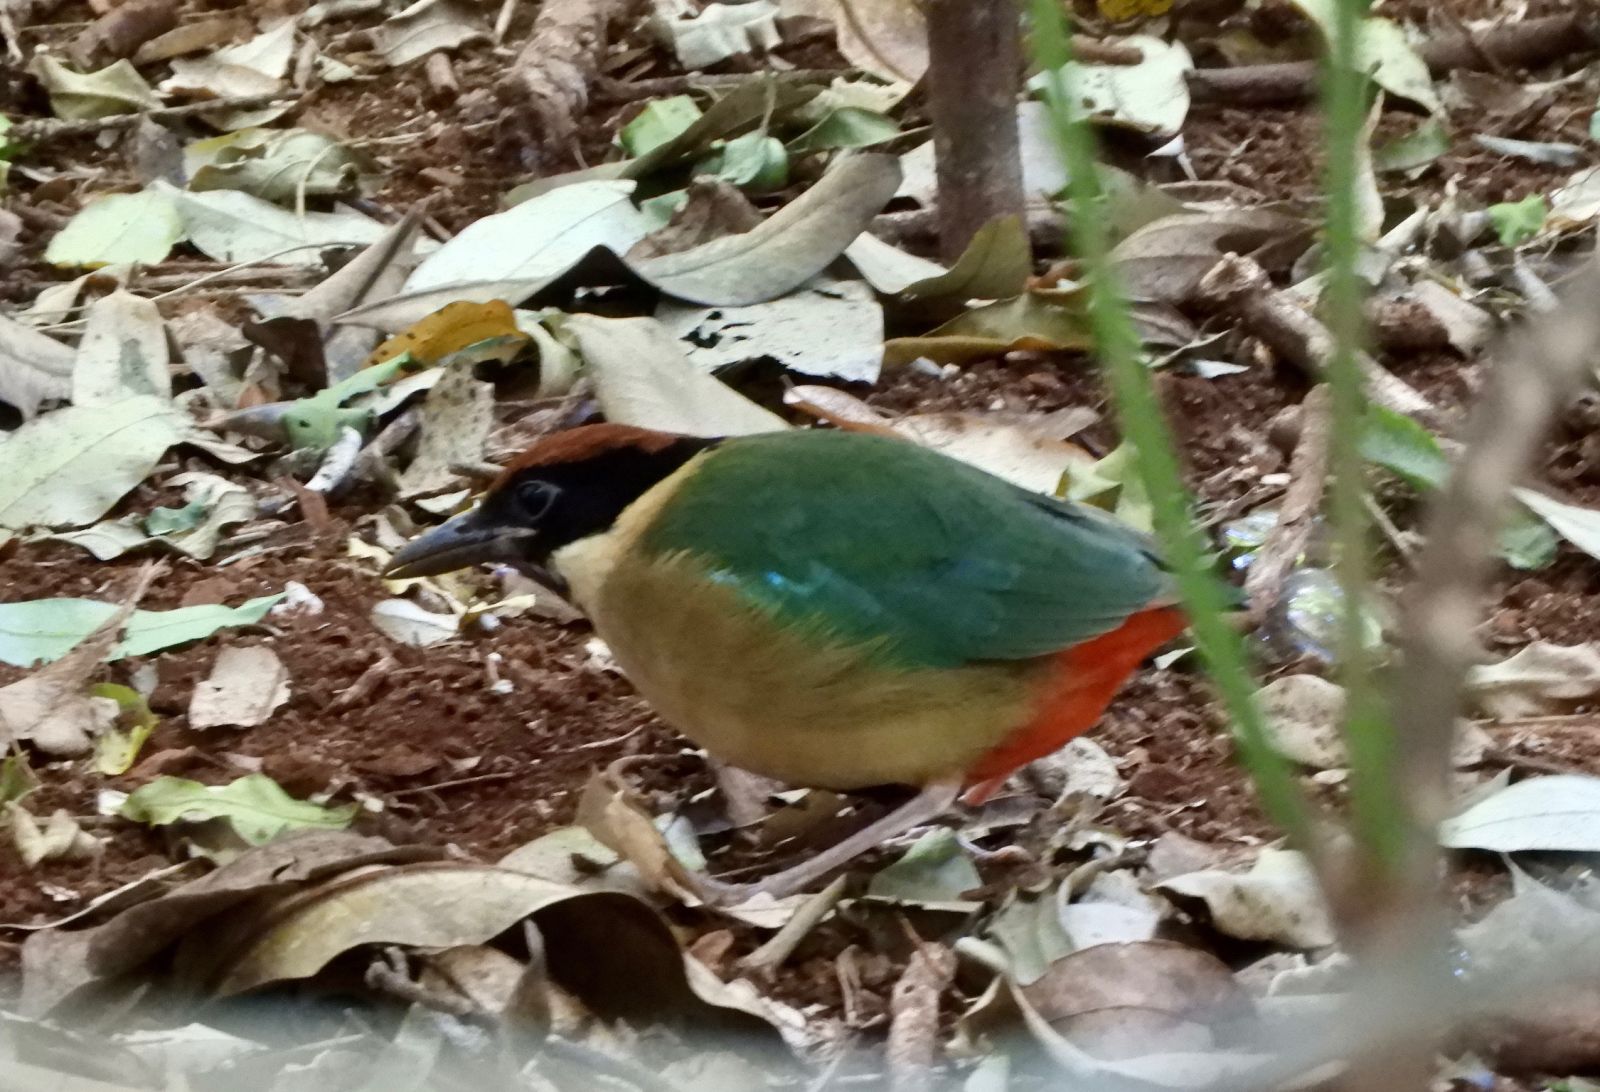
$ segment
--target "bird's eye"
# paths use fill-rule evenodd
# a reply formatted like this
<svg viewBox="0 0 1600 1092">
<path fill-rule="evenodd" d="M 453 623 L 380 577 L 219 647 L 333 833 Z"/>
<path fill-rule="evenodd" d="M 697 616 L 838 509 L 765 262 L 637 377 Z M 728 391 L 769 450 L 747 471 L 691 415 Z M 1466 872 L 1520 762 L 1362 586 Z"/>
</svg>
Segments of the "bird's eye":
<svg viewBox="0 0 1600 1092">
<path fill-rule="evenodd" d="M 559 488 L 551 483 L 542 481 L 532 481 L 520 484 L 516 494 L 519 506 L 523 509 L 524 518 L 530 521 L 538 521 L 548 514 L 560 494 Z"/>
</svg>

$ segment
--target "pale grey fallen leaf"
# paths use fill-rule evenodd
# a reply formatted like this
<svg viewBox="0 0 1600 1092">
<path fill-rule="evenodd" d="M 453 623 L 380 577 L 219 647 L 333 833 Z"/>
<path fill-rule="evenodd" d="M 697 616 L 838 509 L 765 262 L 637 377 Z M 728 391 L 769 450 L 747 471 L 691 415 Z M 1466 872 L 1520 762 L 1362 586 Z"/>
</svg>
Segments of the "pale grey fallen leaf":
<svg viewBox="0 0 1600 1092">
<path fill-rule="evenodd" d="M 494 389 L 492 384 L 475 379 L 470 367 L 446 368 L 443 375 L 429 390 L 421 407 L 420 436 L 416 455 L 399 478 L 400 496 L 408 498 L 460 485 L 460 479 L 452 467 L 483 462 L 484 447 L 493 424 Z"/>
<path fill-rule="evenodd" d="M 1572 227 L 1589 223 L 1600 217 L 1600 166 L 1580 170 L 1568 179 L 1566 183 L 1552 195 L 1550 221 L 1551 227 Z"/>
<path fill-rule="evenodd" d="M 578 182 L 521 203 L 508 210 L 475 221 L 422 262 L 404 282 L 405 295 L 450 285 L 505 281 L 526 283 L 520 292 L 504 297 L 514 305 L 566 272 L 592 251 L 600 248 L 622 255 L 646 235 L 649 226 L 629 199 L 635 185 L 629 180 Z M 359 316 L 346 316 L 340 321 L 360 321 Z"/>
<path fill-rule="evenodd" d="M 1051 202 L 1067 188 L 1068 178 L 1062 162 L 1048 107 L 1042 102 L 1029 100 L 1018 104 L 1016 113 L 1024 192 L 1029 203 Z M 895 196 L 909 198 L 926 207 L 936 206 L 938 191 L 934 142 L 930 140 L 900 156 L 903 177 Z"/>
<path fill-rule="evenodd" d="M 388 599 L 380 602 L 373 607 L 370 618 L 374 626 L 386 636 L 399 643 L 416 647 L 429 647 L 454 638 L 459 633 L 459 619 L 456 615 L 430 612 L 410 600 L 400 599 Z"/>
<path fill-rule="evenodd" d="M 926 22 L 922 7 L 899 0 L 778 0 L 782 15 L 788 17 L 802 16 L 826 20 L 835 26 L 839 50 L 851 64 L 891 83 L 910 84 L 919 81 L 927 70 L 929 62 Z"/>
<path fill-rule="evenodd" d="M 1065 795 L 1080 795 L 1108 802 L 1122 793 L 1125 784 L 1114 759 L 1095 740 L 1079 736 L 1051 754 L 1036 760 L 1028 766 L 1029 775 L 1037 779 L 1049 795 L 1058 798 Z"/>
<path fill-rule="evenodd" d="M 42 401 L 66 399 L 70 392 L 74 352 L 68 346 L 5 316 L 0 316 L 0 399 L 16 407 L 25 420 L 34 418 Z"/>
<path fill-rule="evenodd" d="M 26 423 L 0 446 L 0 527 L 17 530 L 33 527 L 81 526 L 102 517 L 123 495 L 146 478 L 166 451 L 183 437 L 187 423 L 167 400 L 144 394 L 109 404 L 63 408 Z"/>
<path fill-rule="evenodd" d="M 575 338 L 588 375 L 608 421 L 701 436 L 727 436 L 779 430 L 789 427 L 781 418 L 691 365 L 680 349 L 678 341 L 655 319 L 612 319 L 580 314 L 567 317 L 562 324 Z"/>
<path fill-rule="evenodd" d="M 1524 779 L 1490 796 L 1445 821 L 1440 828 L 1440 843 L 1452 849 L 1476 849 L 1504 853 L 1534 851 L 1600 852 L 1600 779 L 1582 775 L 1558 775 Z"/>
<path fill-rule="evenodd" d="M 840 256 L 890 200 L 900 181 L 900 169 L 894 157 L 873 153 L 859 153 L 838 159 L 814 185 L 750 232 L 719 238 L 692 248 L 631 263 L 632 272 L 673 297 L 710 306 L 748 305 L 774 299 L 809 281 Z"/>
<path fill-rule="evenodd" d="M 267 721 L 275 711 L 289 700 L 291 690 L 288 670 L 273 649 L 264 645 L 225 648 L 219 653 L 208 677 L 195 687 L 188 710 L 188 726 L 192 729 L 223 727 L 250 728 Z"/>
<path fill-rule="evenodd" d="M 53 264 L 62 267 L 97 269 L 127 263 L 154 264 L 165 260 L 184 234 L 184 225 L 172 200 L 163 192 L 147 189 L 134 194 L 110 194 L 90 199 L 50 241 L 44 257 Z"/>
<path fill-rule="evenodd" d="M 936 262 L 903 251 L 870 234 L 862 234 L 846 248 L 844 254 L 868 283 L 878 292 L 893 295 L 920 281 L 928 280 L 947 273 L 946 267 Z"/>
<path fill-rule="evenodd" d="M 470 42 L 487 40 L 490 36 L 489 29 L 471 6 L 451 0 L 418 0 L 377 27 L 373 33 L 374 44 L 378 52 L 391 67 L 400 67 L 438 51 L 448 51 Z"/>
<path fill-rule="evenodd" d="M 823 274 L 795 292 L 761 304 L 706 308 L 663 300 L 657 307 L 656 318 L 681 340 L 691 362 L 708 371 L 756 360 L 772 359 L 788 369 L 812 376 L 831 377 L 851 382 L 876 383 L 881 367 L 884 330 L 883 311 L 864 282 L 836 280 Z"/>
<path fill-rule="evenodd" d="M 230 263 L 271 259 L 288 265 L 319 265 L 321 248 L 337 246 L 361 246 L 375 243 L 386 235 L 388 227 L 347 207 L 337 212 L 306 212 L 302 216 L 246 193 L 224 190 L 190 194 L 158 182 L 152 187 L 172 195 L 191 243 L 210 258 Z"/>
<path fill-rule="evenodd" d="M 1088 64 L 1074 62 L 1068 68 L 1067 83 L 1091 118 L 1101 122 L 1126 127 L 1143 133 L 1160 136 L 1177 135 L 1189 110 L 1190 98 L 1186 75 L 1194 64 L 1186 47 L 1180 42 L 1168 42 L 1150 35 L 1133 35 L 1119 39 L 1119 44 L 1138 50 L 1144 59 L 1133 65 Z M 1030 80 L 1030 88 L 1039 90 L 1047 86 L 1049 77 L 1041 73 Z"/>
<path fill-rule="evenodd" d="M 1214 927 L 1224 934 L 1242 939 L 1269 941 L 1297 948 L 1317 948 L 1333 944 L 1336 938 L 1331 918 L 1310 863 L 1296 851 L 1265 849 L 1247 874 L 1210 869 L 1175 877 L 1160 884 L 1157 889 L 1169 895 L 1197 901 L 1205 908 Z"/>
<path fill-rule="evenodd" d="M 155 303 L 120 289 L 93 302 L 87 310 L 86 325 L 74 363 L 72 401 L 77 406 L 110 405 L 127 398 L 144 395 L 166 400 L 172 395 L 170 356 L 165 325 Z"/>
<path fill-rule="evenodd" d="M 672 47 L 680 65 L 686 70 L 698 70 L 731 57 L 774 48 L 782 41 L 775 20 L 780 8 L 769 0 L 748 0 L 733 5 L 712 2 L 691 15 L 667 12 L 658 6 L 650 21 L 651 28 L 662 43 Z"/>
<path fill-rule="evenodd" d="M 1451 345 L 1464 356 L 1472 356 L 1487 345 L 1495 332 L 1496 324 L 1490 313 L 1463 299 L 1457 294 L 1436 281 L 1424 278 L 1415 283 L 1410 290 L 1411 297 L 1424 306 L 1444 330 Z"/>
<path fill-rule="evenodd" d="M 1394 21 L 1385 18 L 1369 17 L 1362 20 L 1357 44 L 1358 66 L 1368 73 L 1377 85 L 1394 95 L 1415 102 L 1434 114 L 1442 114 L 1444 110 L 1427 65 L 1410 43 L 1404 29 Z M 1292 4 L 1313 21 L 1326 38 L 1331 38 L 1336 21 L 1337 0 L 1291 0 Z"/>
<path fill-rule="evenodd" d="M 1498 719 L 1512 719 L 1557 713 L 1569 709 L 1574 702 L 1584 701 L 1600 693 L 1600 647 L 1593 644 L 1561 645 L 1537 640 L 1498 663 L 1474 666 L 1468 673 L 1466 687 L 1470 696 L 1483 711 Z"/>
<path fill-rule="evenodd" d="M 1486 134 L 1477 134 L 1472 138 L 1477 144 L 1499 155 L 1521 159 L 1536 163 L 1558 166 L 1576 166 L 1584 157 L 1583 149 L 1576 145 L 1562 142 L 1536 142 L 1502 137 Z"/>
<path fill-rule="evenodd" d="M 1586 1072 L 1600 1064 L 1600 1046 L 1594 1031 L 1600 1020 L 1600 990 L 1595 987 L 1593 969 L 1600 961 L 1600 913 L 1595 908 L 1592 880 L 1567 892 L 1541 884 L 1512 864 L 1514 894 L 1457 934 L 1460 950 L 1455 971 L 1469 992 L 1477 984 L 1493 984 L 1503 991 L 1507 980 L 1522 978 L 1536 991 L 1537 1001 L 1480 1012 L 1466 1033 L 1469 1044 L 1499 1069 L 1517 1072 Z"/>
</svg>

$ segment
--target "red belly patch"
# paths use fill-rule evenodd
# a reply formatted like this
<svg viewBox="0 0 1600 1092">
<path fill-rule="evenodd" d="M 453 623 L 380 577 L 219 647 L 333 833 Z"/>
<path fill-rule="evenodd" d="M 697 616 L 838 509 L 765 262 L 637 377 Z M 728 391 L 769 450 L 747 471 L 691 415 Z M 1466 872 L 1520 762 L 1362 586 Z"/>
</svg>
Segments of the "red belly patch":
<svg viewBox="0 0 1600 1092">
<path fill-rule="evenodd" d="M 991 796 L 1015 770 L 1029 762 L 1053 752 L 1094 726 L 1125 680 L 1149 654 L 1182 632 L 1187 624 L 1178 607 L 1158 607 L 1132 614 L 1119 628 L 1053 656 L 1056 670 L 1046 685 L 1033 719 L 980 759 L 967 773 L 968 787 L 961 800 L 968 805 L 981 804 Z"/>
</svg>

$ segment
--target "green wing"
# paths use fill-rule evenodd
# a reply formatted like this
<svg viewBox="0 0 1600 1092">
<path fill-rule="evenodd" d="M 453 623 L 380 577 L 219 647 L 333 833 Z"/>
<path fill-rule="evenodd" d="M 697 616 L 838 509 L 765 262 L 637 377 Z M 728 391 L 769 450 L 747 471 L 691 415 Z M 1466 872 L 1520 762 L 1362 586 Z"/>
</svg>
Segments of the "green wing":
<svg viewBox="0 0 1600 1092">
<path fill-rule="evenodd" d="M 847 639 L 878 642 L 889 660 L 905 665 L 952 666 L 973 661 L 1022 659 L 1053 653 L 1112 630 L 1166 592 L 1167 580 L 1146 538 L 1096 510 L 1031 493 L 945 456 L 890 438 L 845 432 L 795 431 L 728 440 L 708 455 L 643 535 L 642 546 L 655 555 L 687 551 L 704 560 L 713 580 L 728 583 L 781 618 Z"/>
</svg>

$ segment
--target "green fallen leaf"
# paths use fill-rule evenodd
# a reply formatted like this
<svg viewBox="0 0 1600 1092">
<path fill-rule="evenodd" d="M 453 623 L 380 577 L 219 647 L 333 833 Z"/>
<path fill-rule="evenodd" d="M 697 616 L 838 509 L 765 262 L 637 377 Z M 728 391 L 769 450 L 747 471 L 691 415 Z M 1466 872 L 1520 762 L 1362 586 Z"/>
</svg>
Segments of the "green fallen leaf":
<svg viewBox="0 0 1600 1092">
<path fill-rule="evenodd" d="M 624 126 L 618 138 L 623 148 L 630 156 L 640 156 L 666 144 L 684 132 L 702 117 L 702 112 L 693 98 L 686 94 L 650 101 L 640 114 Z"/>
<path fill-rule="evenodd" d="M 144 696 L 127 686 L 110 683 L 101 683 L 91 687 L 91 696 L 107 698 L 116 702 L 119 709 L 118 726 L 100 735 L 95 743 L 95 766 L 98 772 L 110 776 L 120 775 L 132 767 L 140 750 L 159 723 L 159 719 L 151 710 Z"/>
<path fill-rule="evenodd" d="M 0 604 L 0 661 L 23 668 L 57 660 L 118 612 L 118 605 L 94 600 L 67 598 L 31 600 Z M 123 640 L 108 659 L 145 654 L 185 642 L 202 639 L 223 628 L 255 624 L 283 597 L 283 593 L 250 599 L 236 607 L 208 604 L 163 611 L 134 610 L 124 629 Z"/>
<path fill-rule="evenodd" d="M 868 897 L 935 908 L 959 909 L 977 905 L 962 897 L 983 884 L 981 878 L 951 829 L 939 827 L 922 836 L 903 856 L 874 875 L 868 887 Z"/>
<path fill-rule="evenodd" d="M 159 108 L 163 101 L 127 59 L 90 73 L 75 72 L 50 55 L 42 52 L 35 54 L 28 71 L 37 78 L 49 95 L 52 110 L 60 119 L 83 120 Z"/>
<path fill-rule="evenodd" d="M 780 189 L 787 184 L 789 175 L 788 154 L 781 141 L 757 130 L 728 141 L 696 165 L 695 175 L 709 175 L 757 193 Z"/>
<path fill-rule="evenodd" d="M 1406 135 L 1384 144 L 1373 151 L 1373 163 L 1376 170 L 1382 172 L 1414 170 L 1433 162 L 1449 150 L 1450 136 L 1444 124 L 1436 118 L 1430 118 Z"/>
<path fill-rule="evenodd" d="M 62 267 L 100 268 L 108 265 L 130 263 L 152 264 L 165 260 L 172 248 L 184 235 L 183 221 L 171 199 L 163 193 L 146 190 L 132 194 L 111 194 L 91 200 L 52 238 L 45 252 L 46 261 Z"/>
<path fill-rule="evenodd" d="M 901 131 L 898 123 L 882 113 L 857 107 L 841 107 L 830 112 L 809 129 L 790 141 L 788 146 L 791 153 L 797 156 L 831 150 L 868 147 L 899 137 Z"/>
<path fill-rule="evenodd" d="M 245 842 L 259 846 L 288 831 L 306 829 L 345 829 L 356 815 L 357 806 L 328 807 L 294 799 L 268 776 L 253 773 L 222 786 L 209 786 L 190 780 L 168 776 L 159 777 L 135 790 L 118 810 L 124 818 L 158 827 L 180 822 L 203 822 L 215 819 L 224 819 Z"/>
<path fill-rule="evenodd" d="M 349 195 L 357 192 L 366 161 L 352 149 L 325 135 L 302 129 L 282 130 L 251 130 L 205 141 L 208 161 L 199 164 L 190 171 L 189 191 L 196 192 L 224 189 L 241 191 L 292 208 L 302 195 L 326 196 Z"/>
<path fill-rule="evenodd" d="M 1543 227 L 1550 208 L 1541 194 L 1532 194 L 1520 201 L 1492 205 L 1486 210 L 1501 243 L 1508 246 L 1514 246 L 1537 236 Z"/>
<path fill-rule="evenodd" d="M 0 806 L 19 801 L 38 786 L 38 779 L 32 770 L 25 753 L 19 752 L 9 755 L 0 762 Z"/>
<path fill-rule="evenodd" d="M 1431 432 L 1411 418 L 1383 407 L 1372 406 L 1361 434 L 1359 446 L 1363 458 L 1400 478 L 1415 489 L 1424 490 L 1436 489 L 1444 483 L 1450 473 L 1450 462 Z"/>
<path fill-rule="evenodd" d="M 1360 448 L 1363 458 L 1396 476 L 1413 488 L 1424 492 L 1441 488 L 1452 470 L 1449 459 L 1431 432 L 1408 416 L 1374 405 L 1369 411 L 1360 440 Z M 1555 535 L 1534 512 L 1520 506 L 1510 513 L 1500 535 L 1500 554 L 1512 567 L 1523 570 L 1539 569 L 1553 561 L 1557 544 Z"/>
</svg>

